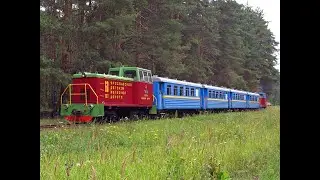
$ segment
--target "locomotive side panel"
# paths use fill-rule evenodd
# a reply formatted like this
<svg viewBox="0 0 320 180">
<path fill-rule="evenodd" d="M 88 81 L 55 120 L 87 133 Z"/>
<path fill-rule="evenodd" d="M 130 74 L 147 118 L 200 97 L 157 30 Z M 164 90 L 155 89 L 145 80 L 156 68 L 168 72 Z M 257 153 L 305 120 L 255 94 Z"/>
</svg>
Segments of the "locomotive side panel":
<svg viewBox="0 0 320 180">
<path fill-rule="evenodd" d="M 133 85 L 133 103 L 139 106 L 147 107 L 151 107 L 153 103 L 153 84 L 146 82 L 134 82 Z"/>
<path fill-rule="evenodd" d="M 99 90 L 102 95 L 101 96 L 103 100 L 102 103 L 106 106 L 129 106 L 133 104 L 133 98 L 132 100 L 133 90 L 133 82 L 120 80 L 106 79 L 101 79 L 99 85 L 100 83 L 100 87 Z"/>
<path fill-rule="evenodd" d="M 129 81 L 120 80 L 103 78 L 89 77 L 82 78 L 76 78 L 72 80 L 72 103 L 85 103 L 87 98 L 87 103 L 96 104 L 103 104 L 106 106 L 132 106 L 133 102 L 132 95 L 133 83 Z M 83 84 L 85 83 L 90 84 L 90 86 Z M 86 94 L 88 96 L 85 96 L 85 92 Z"/>
</svg>

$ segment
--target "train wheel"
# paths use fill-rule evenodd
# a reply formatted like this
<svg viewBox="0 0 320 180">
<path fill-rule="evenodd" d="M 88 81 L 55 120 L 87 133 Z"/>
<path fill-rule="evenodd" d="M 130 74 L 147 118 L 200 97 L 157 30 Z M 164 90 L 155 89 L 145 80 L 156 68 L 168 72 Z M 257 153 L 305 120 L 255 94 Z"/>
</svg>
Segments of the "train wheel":
<svg viewBox="0 0 320 180">
<path fill-rule="evenodd" d="M 100 123 L 100 124 L 104 122 L 105 117 L 101 116 L 103 117 L 94 117 L 94 120 L 93 118 L 92 123 Z"/>
</svg>

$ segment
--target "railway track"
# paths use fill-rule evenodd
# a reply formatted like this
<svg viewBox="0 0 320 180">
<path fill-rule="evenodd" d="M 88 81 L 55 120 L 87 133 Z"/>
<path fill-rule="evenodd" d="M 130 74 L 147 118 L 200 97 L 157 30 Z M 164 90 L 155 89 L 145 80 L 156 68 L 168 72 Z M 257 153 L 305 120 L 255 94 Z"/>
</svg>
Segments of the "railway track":
<svg viewBox="0 0 320 180">
<path fill-rule="evenodd" d="M 40 130 L 50 129 L 54 129 L 69 128 L 73 128 L 83 126 L 89 125 L 87 124 L 80 124 L 82 123 L 78 124 L 74 124 L 70 123 L 72 124 L 50 124 L 40 125 Z"/>
<path fill-rule="evenodd" d="M 86 123 L 79 123 L 74 124 L 73 123 L 69 124 L 50 124 L 40 125 L 40 130 L 49 129 L 54 129 L 67 128 L 83 126 L 90 125 L 91 123 L 86 124 Z M 114 121 L 106 122 L 108 121 L 100 122 L 91 122 L 94 124 L 98 125 L 112 123 L 112 124 L 121 122 L 130 121 L 134 121 L 139 119 L 126 119 L 124 120 L 122 119 L 118 121 Z M 222 112 L 226 112 L 224 113 L 231 111 L 229 110 L 225 111 L 216 111 L 216 112 L 220 113 Z M 166 117 L 168 118 L 174 118 L 174 116 L 172 114 L 170 117 L 170 115 Z M 244 111 L 240 109 L 241 110 L 230 110 L 233 111 Z M 178 118 L 183 118 L 181 117 L 175 117 Z M 164 117 L 159 118 L 161 119 L 162 118 L 166 118 Z M 196 114 L 191 115 L 192 116 Z M 257 110 L 252 110 L 255 111 Z M 211 114 L 210 112 L 209 114 Z"/>
<path fill-rule="evenodd" d="M 57 124 L 49 124 L 45 125 L 40 125 L 40 130 L 47 129 L 52 129 L 65 128 L 73 126 L 74 126 L 76 125 L 68 124 L 59 125 Z"/>
</svg>

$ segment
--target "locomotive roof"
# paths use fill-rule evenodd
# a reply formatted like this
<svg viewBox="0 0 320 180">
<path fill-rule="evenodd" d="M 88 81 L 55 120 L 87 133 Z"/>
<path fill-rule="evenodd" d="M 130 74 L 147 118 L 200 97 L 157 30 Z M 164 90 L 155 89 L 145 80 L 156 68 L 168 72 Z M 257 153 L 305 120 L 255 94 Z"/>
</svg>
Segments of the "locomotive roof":
<svg viewBox="0 0 320 180">
<path fill-rule="evenodd" d="M 123 77 L 107 74 L 92 73 L 88 72 L 84 72 L 82 73 L 78 73 L 73 75 L 72 77 L 75 78 L 91 77 L 104 78 L 113 79 L 122 80 L 133 81 L 133 79 L 131 78 Z"/>
<path fill-rule="evenodd" d="M 139 67 L 129 66 L 119 66 L 121 67 L 117 67 L 109 68 L 109 70 L 119 70 L 120 68 L 127 69 L 136 69 L 148 71 L 152 71 L 151 70 Z"/>
<path fill-rule="evenodd" d="M 197 87 L 202 87 L 202 84 L 189 82 L 185 81 L 178 80 L 174 79 L 164 78 L 165 77 L 152 76 L 152 80 L 156 82 L 165 82 L 169 83 L 178 84 Z"/>
</svg>

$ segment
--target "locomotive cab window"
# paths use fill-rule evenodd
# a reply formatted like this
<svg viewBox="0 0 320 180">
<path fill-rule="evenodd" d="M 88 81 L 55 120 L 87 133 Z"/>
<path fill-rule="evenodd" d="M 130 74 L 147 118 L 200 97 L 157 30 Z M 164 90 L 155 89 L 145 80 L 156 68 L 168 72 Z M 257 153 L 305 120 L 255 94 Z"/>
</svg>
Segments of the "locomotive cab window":
<svg viewBox="0 0 320 180">
<path fill-rule="evenodd" d="M 151 82 L 152 82 L 151 72 L 143 70 L 139 70 L 140 81 Z"/>
<path fill-rule="evenodd" d="M 144 81 L 149 82 L 148 73 L 145 71 L 143 71 L 143 79 L 141 76 L 140 79 Z"/>
<path fill-rule="evenodd" d="M 124 77 L 133 78 L 135 79 L 137 76 L 136 71 L 134 70 L 125 70 L 124 73 Z"/>
<path fill-rule="evenodd" d="M 110 71 L 110 75 L 114 75 L 119 76 L 119 71 Z"/>
<path fill-rule="evenodd" d="M 140 70 L 139 72 L 139 76 L 142 81 L 143 78 L 143 71 Z"/>
<path fill-rule="evenodd" d="M 147 72 L 148 77 L 148 81 L 151 82 L 152 82 L 152 76 L 151 72 Z"/>
</svg>

